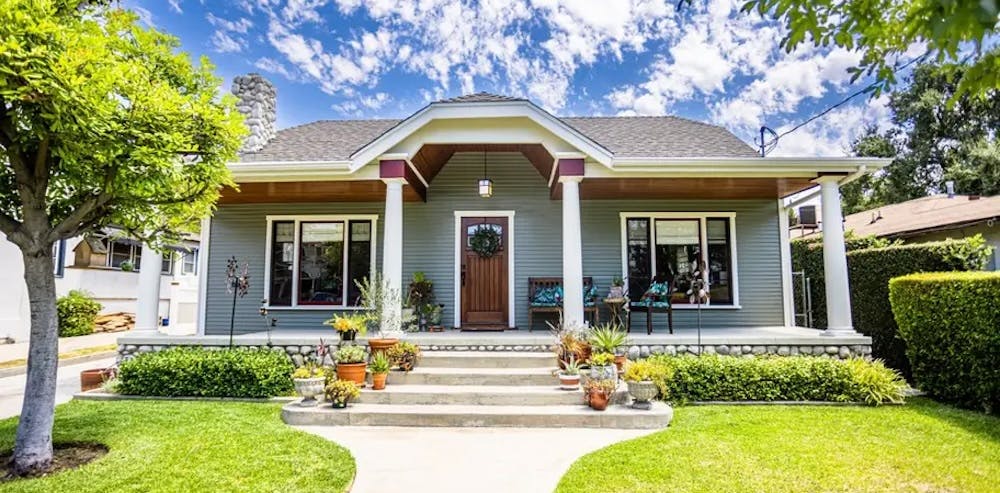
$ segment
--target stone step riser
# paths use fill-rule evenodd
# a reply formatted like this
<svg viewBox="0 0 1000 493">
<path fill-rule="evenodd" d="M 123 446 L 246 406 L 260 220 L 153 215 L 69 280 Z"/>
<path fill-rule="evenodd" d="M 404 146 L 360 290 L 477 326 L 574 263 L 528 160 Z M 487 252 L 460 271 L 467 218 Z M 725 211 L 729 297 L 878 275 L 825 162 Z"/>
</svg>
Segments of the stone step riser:
<svg viewBox="0 0 1000 493">
<path fill-rule="evenodd" d="M 548 357 L 542 358 L 529 356 L 521 357 L 499 357 L 495 356 L 471 357 L 464 356 L 460 357 L 424 352 L 418 366 L 426 368 L 555 368 L 557 364 L 555 357 Z"/>
<path fill-rule="evenodd" d="M 419 414 L 387 410 L 380 412 L 365 412 L 353 411 L 349 409 L 337 412 L 319 413 L 302 413 L 283 411 L 283 420 L 290 425 L 305 426 L 313 425 L 328 426 L 396 426 L 419 427 L 506 427 L 589 428 L 649 429 L 657 429 L 666 427 L 671 418 L 652 413 L 647 414 L 637 413 L 626 415 L 619 415 L 595 411 L 579 414 L 552 415 L 514 414 L 481 414 L 477 413 Z"/>
<path fill-rule="evenodd" d="M 555 375 L 539 374 L 522 375 L 510 374 L 480 374 L 471 372 L 467 373 L 453 373 L 443 374 L 437 373 L 393 372 L 389 377 L 390 384 L 403 385 L 468 385 L 491 386 L 550 386 L 557 387 L 558 379 Z"/>
<path fill-rule="evenodd" d="M 555 391 L 551 393 L 493 393 L 479 392 L 457 393 L 435 393 L 364 391 L 357 402 L 368 404 L 436 405 L 477 405 L 492 406 L 515 405 L 535 406 L 558 405 L 574 405 L 583 403 L 583 395 L 581 391 Z"/>
</svg>

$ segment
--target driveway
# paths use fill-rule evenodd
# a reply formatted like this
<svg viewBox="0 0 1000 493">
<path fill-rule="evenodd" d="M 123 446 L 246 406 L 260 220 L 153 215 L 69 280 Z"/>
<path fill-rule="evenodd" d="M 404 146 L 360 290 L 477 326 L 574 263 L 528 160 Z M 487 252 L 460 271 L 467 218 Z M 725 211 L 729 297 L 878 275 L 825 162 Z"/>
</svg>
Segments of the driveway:
<svg viewBox="0 0 1000 493">
<path fill-rule="evenodd" d="M 78 364 L 58 367 L 57 380 L 56 405 L 64 403 L 70 400 L 75 393 L 80 391 L 79 373 L 84 370 L 94 368 L 108 367 L 114 364 L 115 357 Z M 24 395 L 25 374 L 0 378 L 0 419 L 20 415 Z"/>
<path fill-rule="evenodd" d="M 355 456 L 358 470 L 352 493 L 369 493 L 405 490 L 410 492 L 543 493 L 552 492 L 563 474 L 578 457 L 616 442 L 642 436 L 659 430 L 480 428 L 358 427 L 301 426 L 296 428 L 321 436 L 344 446 Z"/>
</svg>

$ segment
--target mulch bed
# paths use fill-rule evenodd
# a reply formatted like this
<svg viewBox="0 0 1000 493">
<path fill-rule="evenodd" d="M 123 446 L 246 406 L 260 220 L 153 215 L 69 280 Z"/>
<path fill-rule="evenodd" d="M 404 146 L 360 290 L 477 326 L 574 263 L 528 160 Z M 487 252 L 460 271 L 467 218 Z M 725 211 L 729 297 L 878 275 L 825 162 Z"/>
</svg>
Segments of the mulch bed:
<svg viewBox="0 0 1000 493">
<path fill-rule="evenodd" d="M 101 444 L 89 443 L 58 443 L 54 445 L 53 461 L 49 468 L 29 476 L 15 476 L 12 472 L 12 451 L 0 455 L 0 463 L 2 467 L 0 471 L 0 483 L 30 477 L 42 477 L 67 470 L 73 469 L 86 464 L 103 456 L 108 453 L 109 448 Z"/>
</svg>

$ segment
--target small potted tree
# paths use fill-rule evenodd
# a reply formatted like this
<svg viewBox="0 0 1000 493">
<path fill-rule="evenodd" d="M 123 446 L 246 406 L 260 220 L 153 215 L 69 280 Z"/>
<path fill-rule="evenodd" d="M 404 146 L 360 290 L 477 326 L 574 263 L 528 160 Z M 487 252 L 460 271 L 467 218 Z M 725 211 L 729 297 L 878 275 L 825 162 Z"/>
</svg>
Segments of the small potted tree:
<svg viewBox="0 0 1000 493">
<path fill-rule="evenodd" d="M 370 367 L 372 374 L 372 390 L 381 390 L 385 389 L 387 377 L 389 373 L 391 365 L 391 362 L 385 351 L 373 355 L 371 361 Z"/>
<path fill-rule="evenodd" d="M 365 310 L 363 320 L 370 332 L 375 331 L 378 337 L 369 338 L 367 342 L 372 354 L 384 351 L 397 344 L 402 333 L 400 329 L 402 322 L 401 318 L 402 306 L 399 290 L 393 288 L 383 281 L 377 272 L 371 276 L 355 282 L 361 293 L 362 306 Z"/>
<path fill-rule="evenodd" d="M 580 370 L 579 365 L 575 358 L 571 357 L 569 361 L 563 362 L 562 366 L 562 370 L 558 371 L 558 375 L 560 382 L 560 388 L 564 390 L 577 390 L 580 386 Z"/>
<path fill-rule="evenodd" d="M 614 364 L 614 355 L 607 353 L 597 353 L 591 356 L 590 363 L 590 378 L 593 380 L 617 380 L 617 370 Z"/>
<path fill-rule="evenodd" d="M 305 407 L 312 407 L 318 404 L 317 396 L 323 394 L 326 381 L 326 376 L 323 368 L 310 362 L 303 366 L 296 369 L 292 375 L 295 390 L 298 395 L 302 397 L 299 405 Z"/>
<path fill-rule="evenodd" d="M 387 350 L 388 357 L 392 365 L 397 367 L 404 372 L 410 372 L 417 364 L 421 354 L 419 347 L 412 343 L 402 341 Z"/>
<path fill-rule="evenodd" d="M 628 360 L 622 349 L 628 344 L 628 338 L 626 332 L 611 324 L 605 324 L 595 328 L 591 335 L 591 343 L 595 351 L 614 355 L 614 362 L 619 372 L 623 370 L 624 363 Z"/>
<path fill-rule="evenodd" d="M 346 408 L 350 401 L 356 399 L 360 396 L 360 391 L 357 386 L 353 382 L 342 380 L 335 380 L 326 385 L 325 392 L 326 399 L 331 403 L 333 408 Z"/>
<path fill-rule="evenodd" d="M 624 281 L 621 276 L 616 276 L 612 279 L 609 291 L 608 298 L 613 299 L 620 299 L 624 297 Z"/>
<path fill-rule="evenodd" d="M 658 394 L 657 380 L 661 380 L 665 375 L 666 371 L 664 367 L 660 366 L 648 361 L 637 361 L 629 364 L 624 373 L 623 378 L 627 384 L 629 393 L 633 399 L 633 408 L 647 410 L 651 409 L 652 404 L 651 402 Z"/>
<path fill-rule="evenodd" d="M 360 387 L 364 386 L 367 366 L 366 359 L 366 353 L 363 347 L 354 345 L 346 345 L 341 347 L 334 353 L 334 358 L 336 362 L 336 373 L 338 380 L 352 381 Z"/>
<path fill-rule="evenodd" d="M 617 381 L 608 379 L 600 380 L 593 379 L 588 381 L 585 387 L 585 392 L 587 396 L 590 407 L 598 411 L 604 411 L 607 407 L 611 398 L 615 391 L 617 386 Z"/>
</svg>

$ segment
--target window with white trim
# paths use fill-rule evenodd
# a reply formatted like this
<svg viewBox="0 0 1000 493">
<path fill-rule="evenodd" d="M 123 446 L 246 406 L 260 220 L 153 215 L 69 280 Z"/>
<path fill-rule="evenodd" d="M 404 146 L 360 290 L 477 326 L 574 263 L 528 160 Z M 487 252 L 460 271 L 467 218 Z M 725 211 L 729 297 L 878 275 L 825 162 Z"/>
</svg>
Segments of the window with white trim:
<svg viewBox="0 0 1000 493">
<path fill-rule="evenodd" d="M 181 275 L 197 275 L 198 253 L 198 249 L 191 249 L 181 254 Z"/>
<path fill-rule="evenodd" d="M 268 216 L 265 297 L 270 307 L 352 307 L 360 305 L 360 293 L 355 282 L 371 275 L 375 254 L 376 216 Z"/>
<path fill-rule="evenodd" d="M 130 270 L 138 272 L 141 267 L 142 246 L 127 240 L 118 240 L 107 237 L 104 241 L 108 253 L 107 256 L 106 265 L 111 268 L 122 269 L 123 264 L 128 264 L 127 268 L 122 270 Z M 172 252 L 161 255 L 161 274 L 166 275 L 172 275 L 173 271 L 173 261 L 174 257 Z"/>
<path fill-rule="evenodd" d="M 646 291 L 653 281 L 669 283 L 674 290 L 671 300 L 674 305 L 690 305 L 691 301 L 687 293 L 699 264 L 709 287 L 711 306 L 738 306 L 737 284 L 736 280 L 735 213 L 622 213 L 623 255 L 623 275 L 628 281 L 628 290 L 632 297 L 636 298 Z"/>
</svg>

